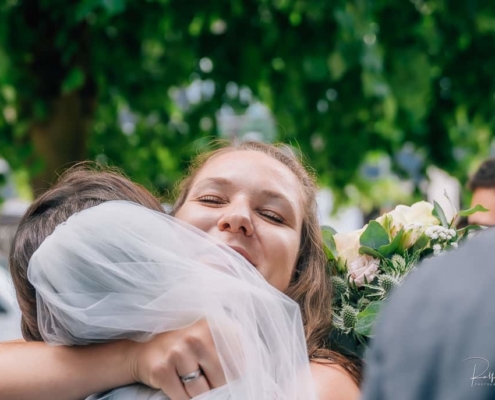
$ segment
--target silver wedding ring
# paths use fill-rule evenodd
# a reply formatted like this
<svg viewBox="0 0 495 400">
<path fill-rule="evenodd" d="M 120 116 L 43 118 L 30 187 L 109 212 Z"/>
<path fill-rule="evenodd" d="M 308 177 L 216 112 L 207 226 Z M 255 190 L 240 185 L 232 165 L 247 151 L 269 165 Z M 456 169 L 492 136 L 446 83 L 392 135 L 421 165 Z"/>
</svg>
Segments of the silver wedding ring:
<svg viewBox="0 0 495 400">
<path fill-rule="evenodd" d="M 203 370 L 199 369 L 198 370 L 182 376 L 179 376 L 181 380 L 183 383 L 187 383 L 192 381 L 196 379 L 202 375 L 202 371 Z"/>
</svg>

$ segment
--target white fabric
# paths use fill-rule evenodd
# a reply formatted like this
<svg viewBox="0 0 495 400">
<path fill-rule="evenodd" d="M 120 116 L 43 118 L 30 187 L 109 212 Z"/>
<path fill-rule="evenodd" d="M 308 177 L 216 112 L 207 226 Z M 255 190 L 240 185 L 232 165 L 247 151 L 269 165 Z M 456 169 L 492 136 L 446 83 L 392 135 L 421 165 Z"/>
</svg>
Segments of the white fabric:
<svg viewBox="0 0 495 400">
<path fill-rule="evenodd" d="M 296 303 L 267 283 L 255 268 L 236 252 L 197 229 L 171 217 L 128 202 L 112 201 L 86 210 L 72 216 L 45 240 L 30 260 L 28 277 L 37 292 L 39 326 L 44 340 L 51 345 L 82 345 L 124 338 L 145 342 L 158 333 L 184 328 L 203 318 L 207 320 L 227 379 L 227 385 L 196 398 L 207 400 L 213 399 L 258 400 L 315 399 L 310 375 L 307 351 L 299 307 Z M 108 399 L 166 399 L 163 394 L 135 384 L 113 392 Z"/>
</svg>

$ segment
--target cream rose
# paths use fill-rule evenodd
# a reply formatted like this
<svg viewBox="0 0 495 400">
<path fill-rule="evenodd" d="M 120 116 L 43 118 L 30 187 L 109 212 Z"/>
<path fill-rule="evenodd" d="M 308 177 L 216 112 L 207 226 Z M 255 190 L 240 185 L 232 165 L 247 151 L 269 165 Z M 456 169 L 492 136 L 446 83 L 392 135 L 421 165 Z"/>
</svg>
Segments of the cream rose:
<svg viewBox="0 0 495 400">
<path fill-rule="evenodd" d="M 391 217 L 394 224 L 403 225 L 400 227 L 405 227 L 411 225 L 416 225 L 420 224 L 424 226 L 436 225 L 440 224 L 437 218 L 433 216 L 433 205 L 424 201 L 414 203 L 411 207 L 401 205 L 397 206 L 394 210 L 387 214 Z"/>
<path fill-rule="evenodd" d="M 351 279 L 358 287 L 363 286 L 366 282 L 370 283 L 376 276 L 378 272 L 379 260 L 368 255 L 361 255 L 348 264 L 349 272 L 348 274 Z"/>
<path fill-rule="evenodd" d="M 389 233 L 393 237 L 402 229 L 404 229 L 404 236 L 402 240 L 402 247 L 406 249 L 412 246 L 425 231 L 427 227 L 434 225 L 439 225 L 439 220 L 433 216 L 433 205 L 424 201 L 414 203 L 411 207 L 401 205 L 397 206 L 394 210 L 378 218 L 377 220 Z"/>
<path fill-rule="evenodd" d="M 359 252 L 360 244 L 360 237 L 364 231 L 366 226 L 359 230 L 340 234 L 338 233 L 333 236 L 335 241 L 339 259 L 348 265 L 353 261 L 360 256 Z"/>
</svg>

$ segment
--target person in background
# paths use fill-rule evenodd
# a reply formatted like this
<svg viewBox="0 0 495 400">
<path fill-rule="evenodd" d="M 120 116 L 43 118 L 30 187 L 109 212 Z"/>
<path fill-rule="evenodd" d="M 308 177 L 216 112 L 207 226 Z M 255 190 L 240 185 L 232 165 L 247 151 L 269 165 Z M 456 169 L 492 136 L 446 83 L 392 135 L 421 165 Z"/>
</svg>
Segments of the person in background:
<svg viewBox="0 0 495 400">
<path fill-rule="evenodd" d="M 370 350 L 366 357 L 362 400 L 486 400 L 495 398 L 495 342 L 493 334 L 495 327 L 495 292 L 492 287 L 495 280 L 495 262 L 492 252 L 495 235 L 495 230 L 486 230 L 458 249 L 438 257 L 428 260 L 407 279 L 404 284 L 393 292 L 379 318 Z"/>
<path fill-rule="evenodd" d="M 471 207 L 477 206 L 478 204 L 489 210 L 486 212 L 477 212 L 468 217 L 468 224 L 476 224 L 484 226 L 495 226 L 495 158 L 491 158 L 484 161 L 468 182 L 468 188 L 472 194 Z"/>
</svg>

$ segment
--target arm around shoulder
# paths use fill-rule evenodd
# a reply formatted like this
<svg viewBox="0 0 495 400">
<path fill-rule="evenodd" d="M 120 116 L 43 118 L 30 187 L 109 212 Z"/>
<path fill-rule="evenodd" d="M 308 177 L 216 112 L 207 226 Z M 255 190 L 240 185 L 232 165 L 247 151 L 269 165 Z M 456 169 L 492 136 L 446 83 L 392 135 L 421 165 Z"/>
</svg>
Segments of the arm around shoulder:
<svg viewBox="0 0 495 400">
<path fill-rule="evenodd" d="M 341 367 L 332 363 L 318 362 L 312 362 L 310 366 L 317 394 L 319 400 L 357 400 L 360 396 L 360 390 L 350 375 Z"/>
</svg>

